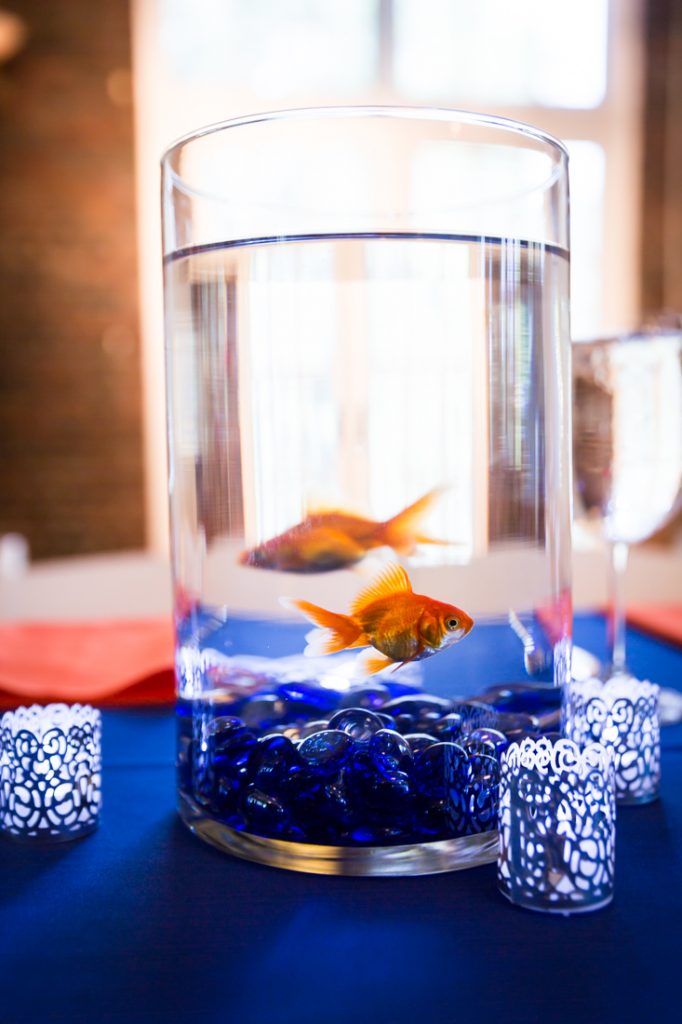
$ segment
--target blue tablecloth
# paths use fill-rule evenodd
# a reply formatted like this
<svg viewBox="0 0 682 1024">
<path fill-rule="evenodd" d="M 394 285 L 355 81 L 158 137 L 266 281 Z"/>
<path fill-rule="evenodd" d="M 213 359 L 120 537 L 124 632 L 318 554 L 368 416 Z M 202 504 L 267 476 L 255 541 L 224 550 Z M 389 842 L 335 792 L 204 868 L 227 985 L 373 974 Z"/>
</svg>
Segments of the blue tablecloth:
<svg viewBox="0 0 682 1024">
<path fill-rule="evenodd" d="M 170 710 L 118 711 L 104 713 L 104 813 L 99 831 L 77 844 L 38 850 L 6 841 L 0 843 L 0 1024 L 218 1021 L 238 1024 L 355 1022 L 449 1024 L 460 1021 L 551 1022 L 567 1019 L 579 1024 L 678 1019 L 682 997 L 676 993 L 682 955 L 682 726 L 664 728 L 662 800 L 646 807 L 619 809 L 617 828 L 616 900 L 603 912 L 566 919 L 535 914 L 512 907 L 496 892 L 494 865 L 452 874 L 400 879 L 331 878 L 280 871 L 227 857 L 191 836 L 174 813 L 174 723 Z M 682 650 L 629 631 L 629 660 L 635 673 L 682 690 Z M 575 642 L 603 654 L 603 622 L 594 617 L 578 617 Z"/>
</svg>

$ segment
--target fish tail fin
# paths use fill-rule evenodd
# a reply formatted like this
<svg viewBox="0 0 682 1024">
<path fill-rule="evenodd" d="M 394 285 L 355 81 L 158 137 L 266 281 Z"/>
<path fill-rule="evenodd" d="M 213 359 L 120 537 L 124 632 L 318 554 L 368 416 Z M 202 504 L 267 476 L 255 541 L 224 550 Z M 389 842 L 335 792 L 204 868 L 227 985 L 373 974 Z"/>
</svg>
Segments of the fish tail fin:
<svg viewBox="0 0 682 1024">
<path fill-rule="evenodd" d="M 399 667 L 401 663 L 396 663 L 393 659 L 371 648 L 358 655 L 355 661 L 355 673 L 356 677 L 363 678 L 372 675 L 392 666 Z"/>
<path fill-rule="evenodd" d="M 432 490 L 390 519 L 380 525 L 379 533 L 383 542 L 399 554 L 406 555 L 413 553 L 417 543 L 445 543 L 440 541 L 429 538 L 418 532 L 418 527 L 421 522 L 428 514 L 445 491 L 446 487 L 439 487 Z"/>
<path fill-rule="evenodd" d="M 307 656 L 320 656 L 340 652 L 352 646 L 357 646 L 362 637 L 362 628 L 349 616 L 332 612 L 306 601 L 281 598 L 280 602 L 283 606 L 301 613 L 317 627 L 306 635 L 307 646 L 304 652 Z"/>
</svg>

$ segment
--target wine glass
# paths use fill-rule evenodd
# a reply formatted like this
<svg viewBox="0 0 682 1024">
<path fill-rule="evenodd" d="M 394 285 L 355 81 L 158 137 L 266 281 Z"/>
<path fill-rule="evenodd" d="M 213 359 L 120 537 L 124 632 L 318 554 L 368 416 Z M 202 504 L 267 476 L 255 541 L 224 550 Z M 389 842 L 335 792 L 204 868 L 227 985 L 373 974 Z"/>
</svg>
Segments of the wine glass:
<svg viewBox="0 0 682 1024">
<path fill-rule="evenodd" d="M 576 500 L 588 517 L 598 519 L 610 553 L 608 623 L 608 662 L 606 678 L 627 674 L 623 582 L 630 545 L 647 539 L 670 519 L 679 505 L 682 480 L 682 329 L 659 326 L 620 336 L 573 343 L 573 441 Z"/>
</svg>

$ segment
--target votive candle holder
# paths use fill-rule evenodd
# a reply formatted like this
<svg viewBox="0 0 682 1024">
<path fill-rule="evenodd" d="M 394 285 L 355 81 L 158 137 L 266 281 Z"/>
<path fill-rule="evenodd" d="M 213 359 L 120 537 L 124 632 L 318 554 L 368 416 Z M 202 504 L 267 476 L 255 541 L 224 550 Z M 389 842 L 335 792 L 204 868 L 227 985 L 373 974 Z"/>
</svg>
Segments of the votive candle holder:
<svg viewBox="0 0 682 1024">
<path fill-rule="evenodd" d="M 612 901 L 614 888 L 616 804 L 613 752 L 599 744 L 590 744 L 584 748 L 570 740 L 542 737 L 511 744 L 501 759 L 499 818 L 498 884 L 501 892 L 513 903 L 532 910 L 565 914 L 598 910 Z"/>
<path fill-rule="evenodd" d="M 582 746 L 592 742 L 598 742 L 613 749 L 615 764 L 616 800 L 620 805 L 649 803 L 658 797 L 660 780 L 660 730 L 658 716 L 659 687 L 651 682 L 637 679 L 628 675 L 618 675 L 604 682 L 597 678 L 571 682 L 565 687 L 563 709 L 563 731 L 566 736 Z"/>
<path fill-rule="evenodd" d="M 88 705 L 55 703 L 44 706 L 35 705 L 5 712 L 0 721 L 0 832 L 13 839 L 50 843 L 77 839 L 93 831 L 98 826 L 101 804 L 101 712 Z"/>
</svg>

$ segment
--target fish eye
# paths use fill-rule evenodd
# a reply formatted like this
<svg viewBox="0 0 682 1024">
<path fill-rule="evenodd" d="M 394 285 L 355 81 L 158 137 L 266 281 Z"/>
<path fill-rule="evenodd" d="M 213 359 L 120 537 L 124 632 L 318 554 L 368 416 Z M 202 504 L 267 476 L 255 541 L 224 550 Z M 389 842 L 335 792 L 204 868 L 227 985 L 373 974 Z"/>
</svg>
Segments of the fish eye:
<svg viewBox="0 0 682 1024">
<path fill-rule="evenodd" d="M 459 620 L 455 617 L 449 617 L 446 622 L 446 626 L 448 630 L 452 630 L 456 629 L 459 625 Z"/>
</svg>

